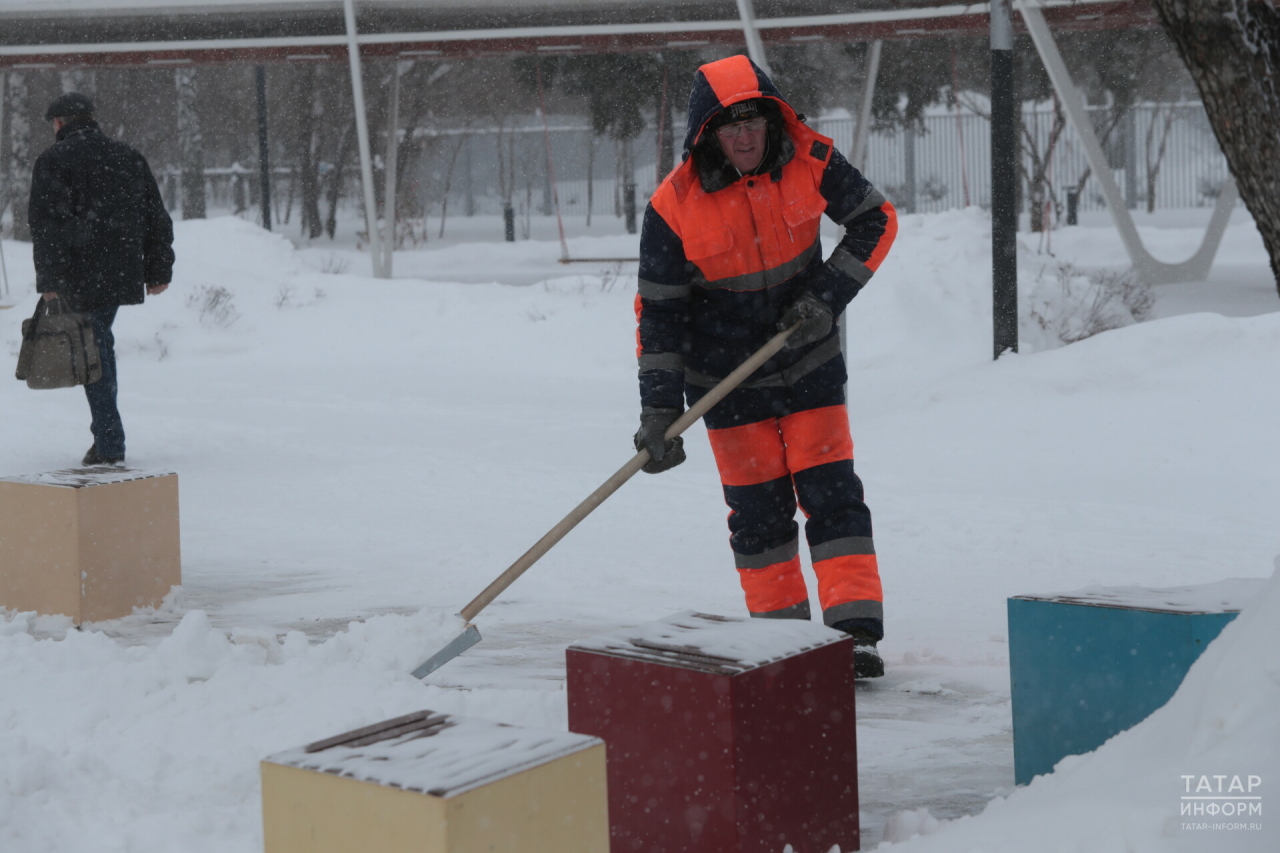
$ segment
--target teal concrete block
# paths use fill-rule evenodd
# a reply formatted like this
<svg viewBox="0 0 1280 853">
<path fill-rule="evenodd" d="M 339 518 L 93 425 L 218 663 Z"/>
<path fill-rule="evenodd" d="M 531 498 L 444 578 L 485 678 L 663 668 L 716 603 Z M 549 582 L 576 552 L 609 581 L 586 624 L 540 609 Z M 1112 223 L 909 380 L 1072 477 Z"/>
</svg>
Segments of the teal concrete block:
<svg viewBox="0 0 1280 853">
<path fill-rule="evenodd" d="M 1008 599 L 1009 647 L 1016 783 L 1028 784 L 1034 776 L 1050 772 L 1061 758 L 1094 750 L 1112 736 L 1140 722 L 1172 697 L 1192 664 L 1206 647 L 1238 613 L 1240 599 L 1247 600 L 1258 585 L 1248 581 L 1229 582 L 1179 590 L 1095 589 L 1087 593 L 1055 596 L 1019 596 Z M 1192 596 L 1165 606 L 1159 593 L 1211 590 L 1220 594 L 1224 588 L 1232 594 L 1207 595 Z"/>
</svg>

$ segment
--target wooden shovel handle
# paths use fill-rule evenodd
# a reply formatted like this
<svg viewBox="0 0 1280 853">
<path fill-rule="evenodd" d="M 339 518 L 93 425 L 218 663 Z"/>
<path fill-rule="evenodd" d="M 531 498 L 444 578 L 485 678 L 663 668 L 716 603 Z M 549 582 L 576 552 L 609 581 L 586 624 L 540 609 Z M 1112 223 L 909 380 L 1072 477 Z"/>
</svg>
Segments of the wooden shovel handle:
<svg viewBox="0 0 1280 853">
<path fill-rule="evenodd" d="M 585 499 L 459 612 L 465 622 L 470 622 L 489 604 L 565 536 L 572 529 L 640 470 L 651 459 L 648 450 L 641 450 Z M 780 350 L 800 324 L 798 323 L 788 329 L 778 333 L 742 364 L 721 381 L 672 424 L 665 433 L 665 438 L 669 440 L 679 436 Z"/>
</svg>

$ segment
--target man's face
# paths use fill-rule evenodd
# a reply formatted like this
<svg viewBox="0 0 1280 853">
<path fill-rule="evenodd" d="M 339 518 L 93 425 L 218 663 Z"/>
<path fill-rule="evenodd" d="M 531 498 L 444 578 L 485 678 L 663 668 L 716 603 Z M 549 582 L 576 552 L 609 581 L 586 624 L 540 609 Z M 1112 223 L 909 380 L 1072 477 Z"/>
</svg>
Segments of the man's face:
<svg viewBox="0 0 1280 853">
<path fill-rule="evenodd" d="M 55 135 L 64 127 L 65 121 L 61 118 L 54 118 L 51 123 Z"/>
<path fill-rule="evenodd" d="M 766 152 L 767 122 L 766 118 L 755 118 L 725 125 L 717 129 L 716 136 L 723 152 L 733 166 L 741 173 L 750 172 L 759 166 Z"/>
</svg>

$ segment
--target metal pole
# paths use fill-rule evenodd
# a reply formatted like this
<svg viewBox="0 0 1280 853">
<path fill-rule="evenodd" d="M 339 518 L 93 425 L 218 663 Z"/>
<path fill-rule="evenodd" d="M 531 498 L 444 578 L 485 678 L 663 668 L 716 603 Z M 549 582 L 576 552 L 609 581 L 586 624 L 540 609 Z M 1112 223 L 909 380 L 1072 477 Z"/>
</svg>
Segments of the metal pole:
<svg viewBox="0 0 1280 853">
<path fill-rule="evenodd" d="M 1016 193 L 1018 144 L 1015 111 L 1013 34 L 1010 13 L 1010 0 L 991 0 L 990 9 L 991 89 L 991 189 L 994 359 L 1007 351 L 1018 352 L 1017 272 L 1017 222 Z"/>
<path fill-rule="evenodd" d="M 372 170 L 372 163 L 365 105 L 361 63 L 356 37 L 356 27 L 353 0 L 343 0 L 348 44 L 348 51 L 358 143 L 361 162 L 361 171 L 367 226 L 370 242 L 370 251 L 374 277 L 383 278 L 381 251 Z"/>
<path fill-rule="evenodd" d="M 385 240 L 383 244 L 383 277 L 391 278 L 393 265 L 393 252 L 396 239 L 395 231 L 396 217 L 396 192 L 398 161 L 398 137 L 401 63 L 397 61 L 393 63 L 388 123 L 383 217 L 385 224 Z"/>
<path fill-rule="evenodd" d="M 271 212 L 271 177 L 269 159 L 269 149 L 266 92 L 266 75 L 264 66 L 258 65 L 255 69 L 260 170 L 260 203 L 263 227 L 268 231 L 272 231 Z"/>
<path fill-rule="evenodd" d="M 869 138 L 872 104 L 875 91 L 879 67 L 881 63 L 882 41 L 876 40 L 871 43 L 869 51 L 867 72 L 858 123 L 855 131 L 854 148 L 852 154 L 852 163 L 858 170 L 864 170 L 867 146 Z"/>
<path fill-rule="evenodd" d="M 747 44 L 748 54 L 752 61 L 767 75 L 772 76 L 771 70 L 766 59 L 764 47 L 756 23 L 753 5 L 753 0 L 736 0 Z"/>
</svg>

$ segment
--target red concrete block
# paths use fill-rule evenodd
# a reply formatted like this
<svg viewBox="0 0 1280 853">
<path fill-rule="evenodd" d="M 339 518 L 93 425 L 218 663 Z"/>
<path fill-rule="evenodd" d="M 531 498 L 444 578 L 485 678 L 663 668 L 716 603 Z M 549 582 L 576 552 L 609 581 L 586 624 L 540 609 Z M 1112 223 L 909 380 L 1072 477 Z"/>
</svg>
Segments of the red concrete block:
<svg viewBox="0 0 1280 853">
<path fill-rule="evenodd" d="M 850 637 L 808 621 L 737 619 L 687 612 L 663 620 L 599 636 L 570 646 L 566 654 L 570 731 L 600 737 L 606 742 L 612 853 L 780 853 L 788 843 L 796 853 L 827 853 L 836 843 L 845 852 L 859 849 L 853 654 Z"/>
</svg>

